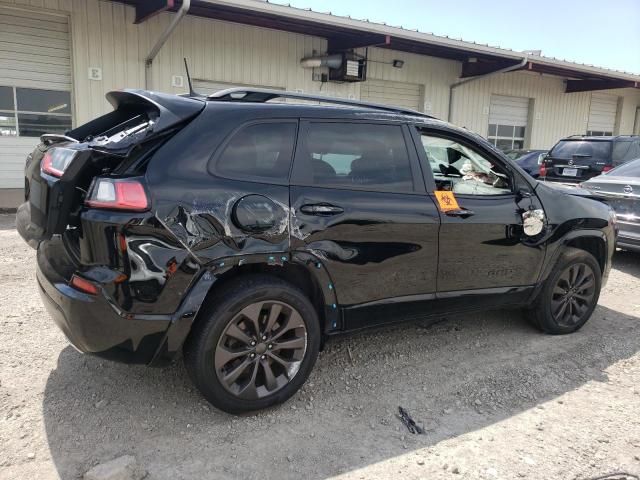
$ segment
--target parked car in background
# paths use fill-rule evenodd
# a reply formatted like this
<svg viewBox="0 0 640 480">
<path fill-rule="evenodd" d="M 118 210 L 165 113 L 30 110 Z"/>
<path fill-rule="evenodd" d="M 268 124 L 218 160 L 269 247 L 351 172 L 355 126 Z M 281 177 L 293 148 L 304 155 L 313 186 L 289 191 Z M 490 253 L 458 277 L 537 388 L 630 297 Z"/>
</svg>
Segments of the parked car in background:
<svg viewBox="0 0 640 480">
<path fill-rule="evenodd" d="M 594 196 L 604 200 L 615 210 L 619 230 L 617 240 L 617 246 L 626 249 L 640 251 L 640 158 L 624 164 L 612 170 L 606 174 L 595 177 L 581 184 L 582 188 L 589 191 Z"/>
<path fill-rule="evenodd" d="M 546 150 L 528 150 L 525 149 L 521 150 L 509 150 L 505 151 L 506 156 L 513 160 L 525 171 L 534 178 L 538 178 L 539 176 L 540 166 L 544 157 L 547 152 Z"/>
<path fill-rule="evenodd" d="M 604 203 L 571 196 L 532 179 L 480 136 L 417 112 L 393 107 L 271 90 L 230 89 L 205 97 L 195 95 L 190 98 L 140 90 L 115 91 L 106 96 L 116 110 L 62 135 L 45 135 L 26 161 L 25 203 L 17 210 L 17 230 L 37 251 L 37 282 L 44 305 L 77 350 L 128 363 L 159 364 L 183 350 L 187 372 L 202 394 L 216 407 L 234 413 L 262 408 L 285 401 L 299 389 L 309 375 L 322 344 L 328 336 L 387 323 L 497 307 L 524 308 L 533 324 L 548 334 L 566 334 L 578 330 L 589 320 L 608 275 L 615 246 L 615 213 Z M 281 98 L 331 102 L 341 106 L 265 102 Z"/>
<path fill-rule="evenodd" d="M 621 164 L 640 157 L 640 137 L 636 135 L 612 136 L 588 136 L 577 135 L 561 139 L 549 152 L 540 165 L 540 176 L 548 180 L 569 183 L 579 183 L 609 171 Z"/>
</svg>

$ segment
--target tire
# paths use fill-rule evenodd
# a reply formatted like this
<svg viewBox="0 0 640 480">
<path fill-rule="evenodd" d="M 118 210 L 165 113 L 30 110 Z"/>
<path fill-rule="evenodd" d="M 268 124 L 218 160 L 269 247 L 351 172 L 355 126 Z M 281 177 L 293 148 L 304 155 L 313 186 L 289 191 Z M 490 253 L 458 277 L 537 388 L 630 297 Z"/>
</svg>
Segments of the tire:
<svg viewBox="0 0 640 480">
<path fill-rule="evenodd" d="M 601 269 L 594 256 L 583 250 L 569 247 L 562 253 L 531 308 L 527 312 L 530 321 L 543 332 L 556 335 L 572 333 L 580 329 L 590 318 L 597 304 L 601 288 Z"/>
<path fill-rule="evenodd" d="M 320 347 L 321 331 L 317 312 L 304 293 L 292 285 L 276 277 L 258 274 L 235 278 L 218 290 L 202 309 L 194 326 L 184 346 L 185 365 L 190 377 L 203 396 L 215 407 L 229 413 L 241 413 L 265 408 L 286 401 L 301 387 L 308 377 L 315 363 Z"/>
</svg>

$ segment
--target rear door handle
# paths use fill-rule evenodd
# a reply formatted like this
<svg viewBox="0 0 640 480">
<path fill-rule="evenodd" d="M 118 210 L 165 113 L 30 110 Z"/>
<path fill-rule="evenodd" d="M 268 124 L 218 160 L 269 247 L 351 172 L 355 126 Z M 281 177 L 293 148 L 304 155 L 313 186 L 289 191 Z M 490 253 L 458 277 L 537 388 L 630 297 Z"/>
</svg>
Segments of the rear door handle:
<svg viewBox="0 0 640 480">
<path fill-rule="evenodd" d="M 327 216 L 339 214 L 344 212 L 343 208 L 338 206 L 327 204 L 306 204 L 300 207 L 300 211 L 305 214 L 312 215 L 323 216 Z"/>
<path fill-rule="evenodd" d="M 464 209 L 455 209 L 453 210 L 449 210 L 445 212 L 444 213 L 449 216 L 456 217 L 467 218 L 474 215 L 475 214 L 472 210 Z"/>
</svg>

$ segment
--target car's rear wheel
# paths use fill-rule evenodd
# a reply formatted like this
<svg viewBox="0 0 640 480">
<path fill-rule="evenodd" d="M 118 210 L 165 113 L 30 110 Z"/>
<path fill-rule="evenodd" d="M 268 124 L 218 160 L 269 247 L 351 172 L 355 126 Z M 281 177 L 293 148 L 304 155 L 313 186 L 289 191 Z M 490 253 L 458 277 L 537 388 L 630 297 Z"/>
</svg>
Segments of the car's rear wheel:
<svg viewBox="0 0 640 480">
<path fill-rule="evenodd" d="M 545 332 L 552 334 L 563 334 L 575 332 L 585 324 L 592 314 L 597 304 L 601 287 L 601 271 L 597 260 L 588 252 L 573 248 L 568 248 L 562 254 L 538 296 L 532 308 L 528 311 L 529 317 L 535 325 Z"/>
<path fill-rule="evenodd" d="M 185 364 L 192 380 L 204 396 L 217 408 L 232 413 L 236 413 L 260 409 L 285 401 L 300 388 L 308 376 L 316 360 L 320 343 L 320 329 L 317 313 L 304 293 L 290 284 L 278 278 L 265 275 L 252 275 L 232 281 L 219 290 L 203 309 L 185 345 Z"/>
</svg>

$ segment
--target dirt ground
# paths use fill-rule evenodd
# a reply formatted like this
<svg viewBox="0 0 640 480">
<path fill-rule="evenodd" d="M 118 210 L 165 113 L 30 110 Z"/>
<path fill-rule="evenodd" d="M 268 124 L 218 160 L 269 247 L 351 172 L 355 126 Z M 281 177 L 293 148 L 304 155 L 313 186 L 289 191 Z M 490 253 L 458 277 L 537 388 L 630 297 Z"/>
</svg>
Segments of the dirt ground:
<svg viewBox="0 0 640 480">
<path fill-rule="evenodd" d="M 162 369 L 127 366 L 82 355 L 73 350 L 45 312 L 35 287 L 34 251 L 23 243 L 13 227 L 13 217 L 0 215 L 0 260 L 5 269 L 0 275 L 0 479 L 75 479 L 96 464 L 127 454 L 134 455 L 151 479 L 287 479 L 378 479 L 513 479 L 584 479 L 621 471 L 640 476 L 640 255 L 617 252 L 611 277 L 593 317 L 581 331 L 569 336 L 545 336 L 529 326 L 519 311 L 501 311 L 452 317 L 436 325 L 406 324 L 329 341 L 304 389 L 285 405 L 248 416 L 231 416 L 210 408 L 189 383 L 182 363 Z M 411 435 L 396 416 L 400 405 L 427 431 L 422 435 Z"/>
</svg>

